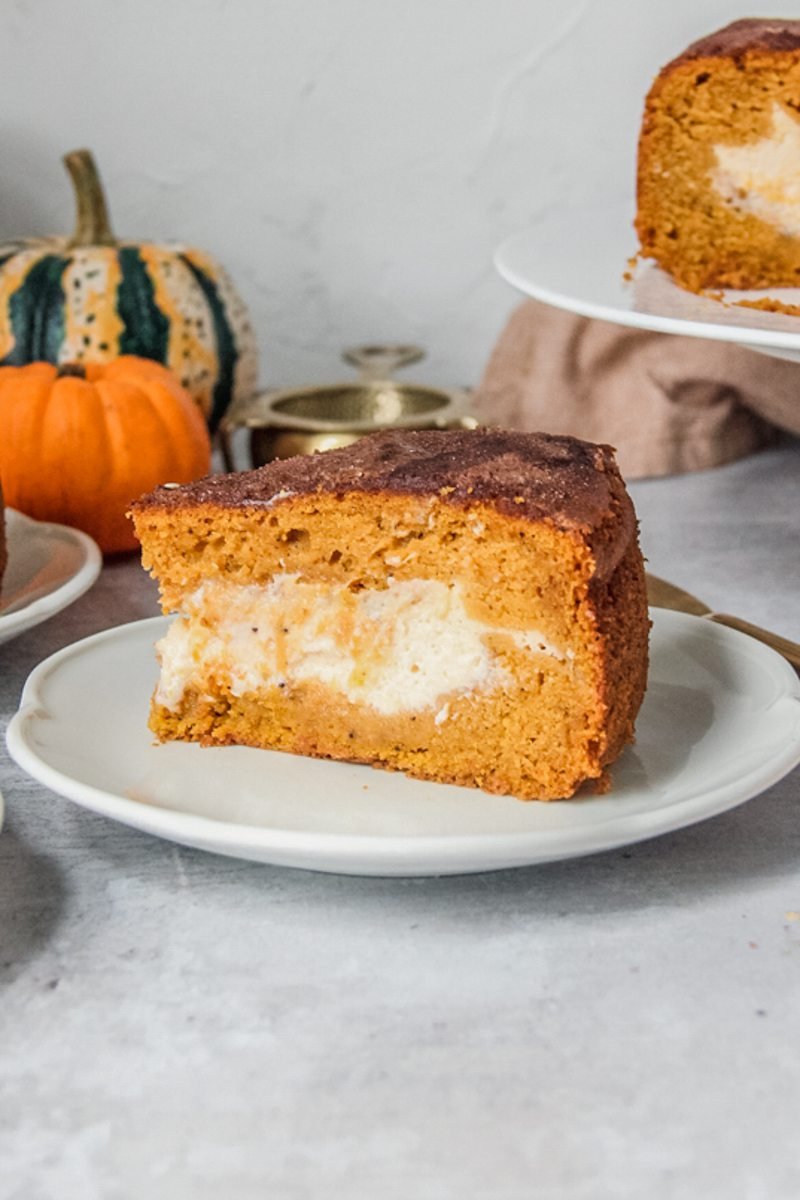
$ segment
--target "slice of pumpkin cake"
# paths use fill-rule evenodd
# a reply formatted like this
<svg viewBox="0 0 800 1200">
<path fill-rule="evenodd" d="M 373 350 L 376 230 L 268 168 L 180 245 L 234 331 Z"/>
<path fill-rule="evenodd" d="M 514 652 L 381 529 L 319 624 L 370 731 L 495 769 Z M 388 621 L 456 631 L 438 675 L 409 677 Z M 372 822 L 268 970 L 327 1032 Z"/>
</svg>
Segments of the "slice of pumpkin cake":
<svg viewBox="0 0 800 1200">
<path fill-rule="evenodd" d="M 610 449 L 565 437 L 482 430 L 378 433 L 341 450 L 271 463 L 259 469 L 156 490 L 136 503 L 132 512 L 145 563 L 159 582 L 164 611 L 179 613 L 158 647 L 161 669 L 149 723 L 159 739 L 191 739 L 208 745 L 237 743 L 384 766 L 426 779 L 468 785 L 529 800 L 568 797 L 586 780 L 605 781 L 605 769 L 631 739 L 646 679 L 648 615 L 635 515 Z"/>
<path fill-rule="evenodd" d="M 718 287 L 751 288 L 800 285 L 800 20 L 756 18 L 737 21 L 696 42 L 661 70 L 646 99 L 638 150 L 636 227 L 643 257 L 653 257 L 681 286 L 694 291 Z"/>
</svg>

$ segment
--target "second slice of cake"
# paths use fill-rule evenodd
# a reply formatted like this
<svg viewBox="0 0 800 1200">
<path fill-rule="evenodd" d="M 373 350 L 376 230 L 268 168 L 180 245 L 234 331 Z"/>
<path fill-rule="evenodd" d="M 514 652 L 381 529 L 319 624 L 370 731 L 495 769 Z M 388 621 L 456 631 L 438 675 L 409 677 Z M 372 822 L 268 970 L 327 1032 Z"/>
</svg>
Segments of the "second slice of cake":
<svg viewBox="0 0 800 1200">
<path fill-rule="evenodd" d="M 681 286 L 694 291 L 718 287 L 751 288 L 800 285 L 800 19 L 742 19 L 700 40 L 662 69 L 647 95 L 638 151 L 636 226 L 643 256 L 654 258 Z"/>
<path fill-rule="evenodd" d="M 180 613 L 159 645 L 161 676 L 152 704 L 151 727 L 159 738 L 257 746 L 382 765 L 428 779 L 474 786 L 527 799 L 567 797 L 585 780 L 602 780 L 607 766 L 630 739 L 645 685 L 648 623 L 643 570 L 633 509 L 609 449 L 566 438 L 492 431 L 377 434 L 345 449 L 271 464 L 258 470 L 157 490 L 133 506 L 144 562 L 159 581 L 164 609 Z"/>
</svg>

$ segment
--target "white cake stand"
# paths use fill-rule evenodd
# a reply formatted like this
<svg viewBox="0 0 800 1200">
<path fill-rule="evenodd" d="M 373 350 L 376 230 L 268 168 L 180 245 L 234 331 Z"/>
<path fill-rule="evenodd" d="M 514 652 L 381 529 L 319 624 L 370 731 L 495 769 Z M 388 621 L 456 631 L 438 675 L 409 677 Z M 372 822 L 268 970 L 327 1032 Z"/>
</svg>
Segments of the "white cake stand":
<svg viewBox="0 0 800 1200">
<path fill-rule="evenodd" d="M 577 314 L 646 330 L 733 342 L 770 355 L 800 362 L 800 317 L 731 306 L 733 300 L 767 296 L 800 306 L 800 289 L 773 289 L 757 292 L 725 291 L 724 302 L 696 296 L 679 288 L 652 262 L 637 262 L 630 281 L 624 277 L 637 246 L 631 201 L 621 200 L 584 207 L 566 207 L 546 213 L 526 232 L 513 236 L 498 248 L 494 262 L 501 276 L 526 295 Z"/>
</svg>

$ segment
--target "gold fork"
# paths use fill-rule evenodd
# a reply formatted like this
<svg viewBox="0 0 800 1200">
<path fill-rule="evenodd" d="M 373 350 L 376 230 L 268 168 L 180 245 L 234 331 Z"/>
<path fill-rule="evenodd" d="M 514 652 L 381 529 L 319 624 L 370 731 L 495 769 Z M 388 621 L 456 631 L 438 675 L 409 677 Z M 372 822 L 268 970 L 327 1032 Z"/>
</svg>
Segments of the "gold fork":
<svg viewBox="0 0 800 1200">
<path fill-rule="evenodd" d="M 728 614 L 715 612 L 706 604 L 685 590 L 660 578 L 647 574 L 648 603 L 652 606 L 680 611 L 704 618 L 740 631 L 773 648 L 796 668 L 800 669 L 800 645 L 742 619 Z"/>
</svg>

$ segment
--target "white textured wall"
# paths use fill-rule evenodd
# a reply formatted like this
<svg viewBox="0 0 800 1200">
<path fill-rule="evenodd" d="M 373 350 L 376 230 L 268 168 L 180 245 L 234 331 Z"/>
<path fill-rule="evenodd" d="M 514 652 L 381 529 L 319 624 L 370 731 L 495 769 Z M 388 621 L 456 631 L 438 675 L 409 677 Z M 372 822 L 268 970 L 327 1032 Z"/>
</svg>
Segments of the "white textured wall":
<svg viewBox="0 0 800 1200">
<path fill-rule="evenodd" d="M 64 151 L 86 144 L 96 152 L 108 188 L 115 229 L 123 235 L 186 240 L 213 252 L 228 265 L 252 309 L 262 352 L 262 383 L 281 386 L 336 377 L 341 345 L 379 339 L 419 340 L 430 348 L 430 359 L 416 377 L 442 383 L 475 383 L 515 295 L 493 273 L 490 256 L 497 243 L 558 203 L 630 188 L 642 96 L 657 67 L 692 39 L 743 13 L 722 0 L 265 0 L 1 0 L 3 150 L 0 177 L 0 235 L 67 231 L 72 225 L 71 197 L 59 160 Z M 800 16 L 799 5 L 752 4 L 746 12 Z"/>
</svg>

